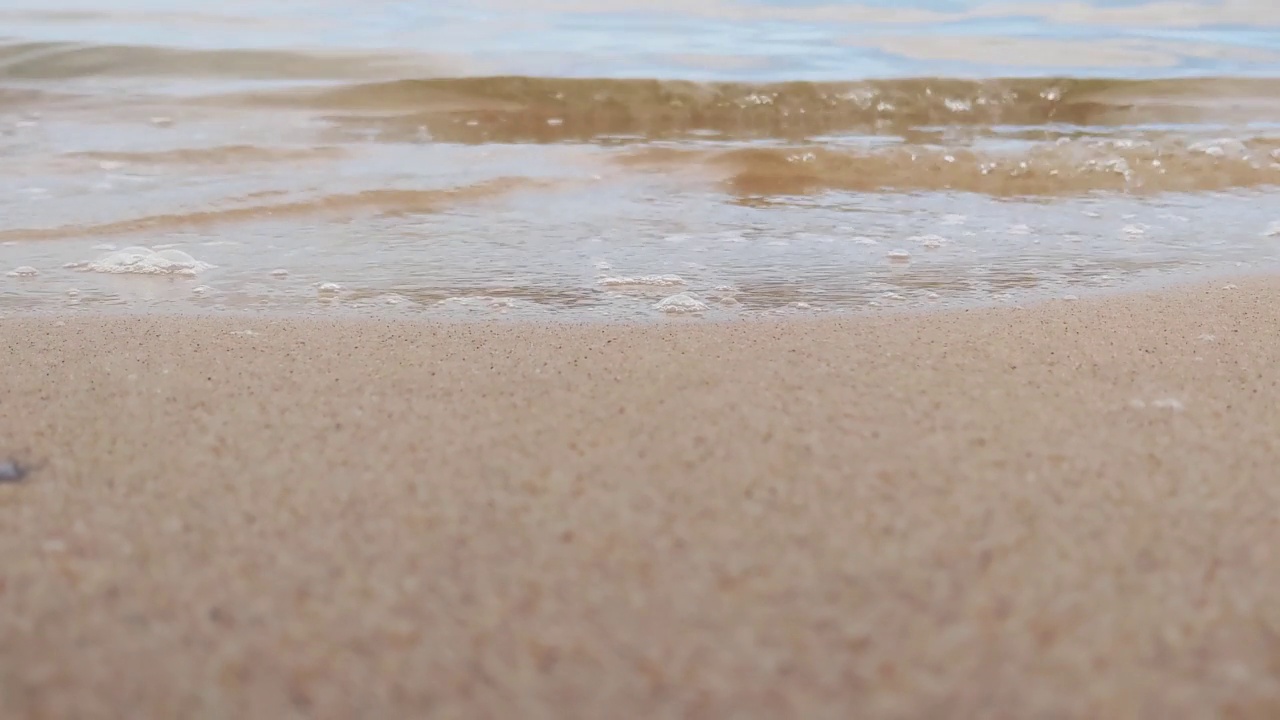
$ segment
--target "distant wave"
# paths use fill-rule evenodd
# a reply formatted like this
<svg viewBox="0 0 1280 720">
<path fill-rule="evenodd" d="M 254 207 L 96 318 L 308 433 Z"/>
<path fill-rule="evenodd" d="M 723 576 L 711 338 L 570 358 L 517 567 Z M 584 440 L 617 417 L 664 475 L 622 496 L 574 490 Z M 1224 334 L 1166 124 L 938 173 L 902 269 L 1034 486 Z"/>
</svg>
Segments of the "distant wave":
<svg viewBox="0 0 1280 720">
<path fill-rule="evenodd" d="M 60 80 L 91 77 L 205 77 L 274 80 L 344 80 L 384 78 L 408 71 L 411 66 L 421 72 L 423 61 L 409 63 L 400 56 L 363 53 L 312 53 L 291 51 L 230 49 L 212 50 L 67 42 L 0 42 L 0 80 Z"/>
<path fill-rule="evenodd" d="M 121 235 L 139 232 L 166 232 L 238 222 L 265 221 L 320 216 L 341 218 L 355 214 L 396 215 L 439 212 L 462 202 L 475 201 L 525 189 L 544 187 L 546 182 L 528 178 L 501 178 L 490 181 L 456 188 L 423 190 L 403 189 L 374 189 L 349 193 L 329 194 L 300 200 L 264 203 L 259 200 L 269 193 L 257 193 L 249 204 L 223 208 L 151 215 L 92 225 L 79 225 L 48 228 L 15 229 L 0 231 L 0 240 L 48 240 Z"/>
</svg>

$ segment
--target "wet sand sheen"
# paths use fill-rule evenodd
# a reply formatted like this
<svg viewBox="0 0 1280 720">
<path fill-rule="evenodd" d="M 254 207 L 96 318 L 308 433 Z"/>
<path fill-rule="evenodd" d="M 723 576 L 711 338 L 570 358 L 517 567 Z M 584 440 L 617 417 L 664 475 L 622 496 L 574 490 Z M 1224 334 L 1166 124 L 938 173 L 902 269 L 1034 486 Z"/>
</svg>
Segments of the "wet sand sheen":
<svg viewBox="0 0 1280 720">
<path fill-rule="evenodd" d="M 969 312 L 770 323 L 558 326 L 162 318 L 28 318 L 0 320 L 5 375 L 0 387 L 0 441 L 44 464 L 25 483 L 0 486 L 0 715 L 11 717 L 194 717 L 405 717 L 844 717 L 965 716 L 998 707 L 1017 717 L 1273 717 L 1280 706 L 1280 563 L 1275 562 L 1280 360 L 1280 282 L 1254 280 L 1121 298 Z"/>
</svg>

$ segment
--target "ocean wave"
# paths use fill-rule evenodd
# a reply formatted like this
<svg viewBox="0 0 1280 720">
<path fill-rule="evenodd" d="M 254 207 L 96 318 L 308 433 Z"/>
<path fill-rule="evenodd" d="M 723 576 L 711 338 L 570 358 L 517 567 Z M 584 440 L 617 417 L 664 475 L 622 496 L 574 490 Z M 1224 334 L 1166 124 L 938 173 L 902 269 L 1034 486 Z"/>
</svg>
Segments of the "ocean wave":
<svg viewBox="0 0 1280 720">
<path fill-rule="evenodd" d="M 46 240 L 148 232 L 163 232 L 239 222 L 278 220 L 314 216 L 341 217 L 355 214 L 392 215 L 437 212 L 460 202 L 481 200 L 522 189 L 544 187 L 547 183 L 533 178 L 499 178 L 494 180 L 455 188 L 422 190 L 402 189 L 375 189 L 349 193 L 330 194 L 302 200 L 273 203 L 256 203 L 234 207 L 152 215 L 90 225 L 75 225 L 50 228 L 0 230 L 0 240 Z"/>
<path fill-rule="evenodd" d="M 830 83 L 705 83 L 673 80 L 544 78 L 534 77 L 469 77 L 403 80 L 236 95 L 221 99 L 254 105 L 308 108 L 328 113 L 330 122 L 361 130 L 376 130 L 386 139 L 401 140 L 424 136 L 451 142 L 529 141 L 538 142 L 593 138 L 646 139 L 694 136 L 704 139 L 780 138 L 797 139 L 832 134 L 901 134 L 905 128 L 1023 126 L 1116 126 L 1272 120 L 1280 114 L 1280 79 L 1232 78 L 1148 80 L 1073 78 L 1023 78 L 972 80 L 944 78 L 916 78 Z"/>
<path fill-rule="evenodd" d="M 846 149 L 806 144 L 779 148 L 642 148 L 628 152 L 617 160 L 624 165 L 666 172 L 692 170 L 717 176 L 730 191 L 743 195 L 795 195 L 831 190 L 875 192 L 954 191 L 1003 196 L 1067 195 L 1106 191 L 1142 194 L 1202 191 L 1280 185 L 1280 138 L 1192 140 L 1169 136 L 1150 139 L 1114 138 L 1066 138 L 1014 148 L 995 148 L 898 145 L 882 148 Z"/>
</svg>

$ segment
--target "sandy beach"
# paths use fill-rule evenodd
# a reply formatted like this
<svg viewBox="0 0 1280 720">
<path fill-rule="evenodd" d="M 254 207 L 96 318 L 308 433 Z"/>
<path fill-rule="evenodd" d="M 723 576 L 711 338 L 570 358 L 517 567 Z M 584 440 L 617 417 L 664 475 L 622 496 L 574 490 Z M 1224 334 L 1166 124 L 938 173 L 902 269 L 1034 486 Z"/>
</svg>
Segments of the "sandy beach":
<svg viewBox="0 0 1280 720">
<path fill-rule="evenodd" d="M 0 320 L 0 452 L 35 466 L 24 482 L 0 484 L 0 717 L 9 718 L 1087 718 L 1274 718 L 1280 711 L 1280 281 L 1258 279 L 1035 307 L 771 322 L 564 326 L 160 317 L 17 317 Z"/>
</svg>

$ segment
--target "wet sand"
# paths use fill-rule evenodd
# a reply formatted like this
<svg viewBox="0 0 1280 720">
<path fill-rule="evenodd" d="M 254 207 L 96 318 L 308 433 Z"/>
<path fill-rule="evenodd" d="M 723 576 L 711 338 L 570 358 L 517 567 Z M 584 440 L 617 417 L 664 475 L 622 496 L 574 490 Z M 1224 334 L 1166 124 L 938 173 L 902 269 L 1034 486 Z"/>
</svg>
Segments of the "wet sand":
<svg viewBox="0 0 1280 720">
<path fill-rule="evenodd" d="M 563 326 L 141 318 L 0 319 L 0 450 L 39 464 L 24 483 L 0 485 L 0 716 L 8 718 L 525 718 L 1274 717 L 1280 713 L 1280 334 L 1280 281 L 1254 279 L 1133 296 L 1009 309 L 769 323 Z"/>
</svg>

